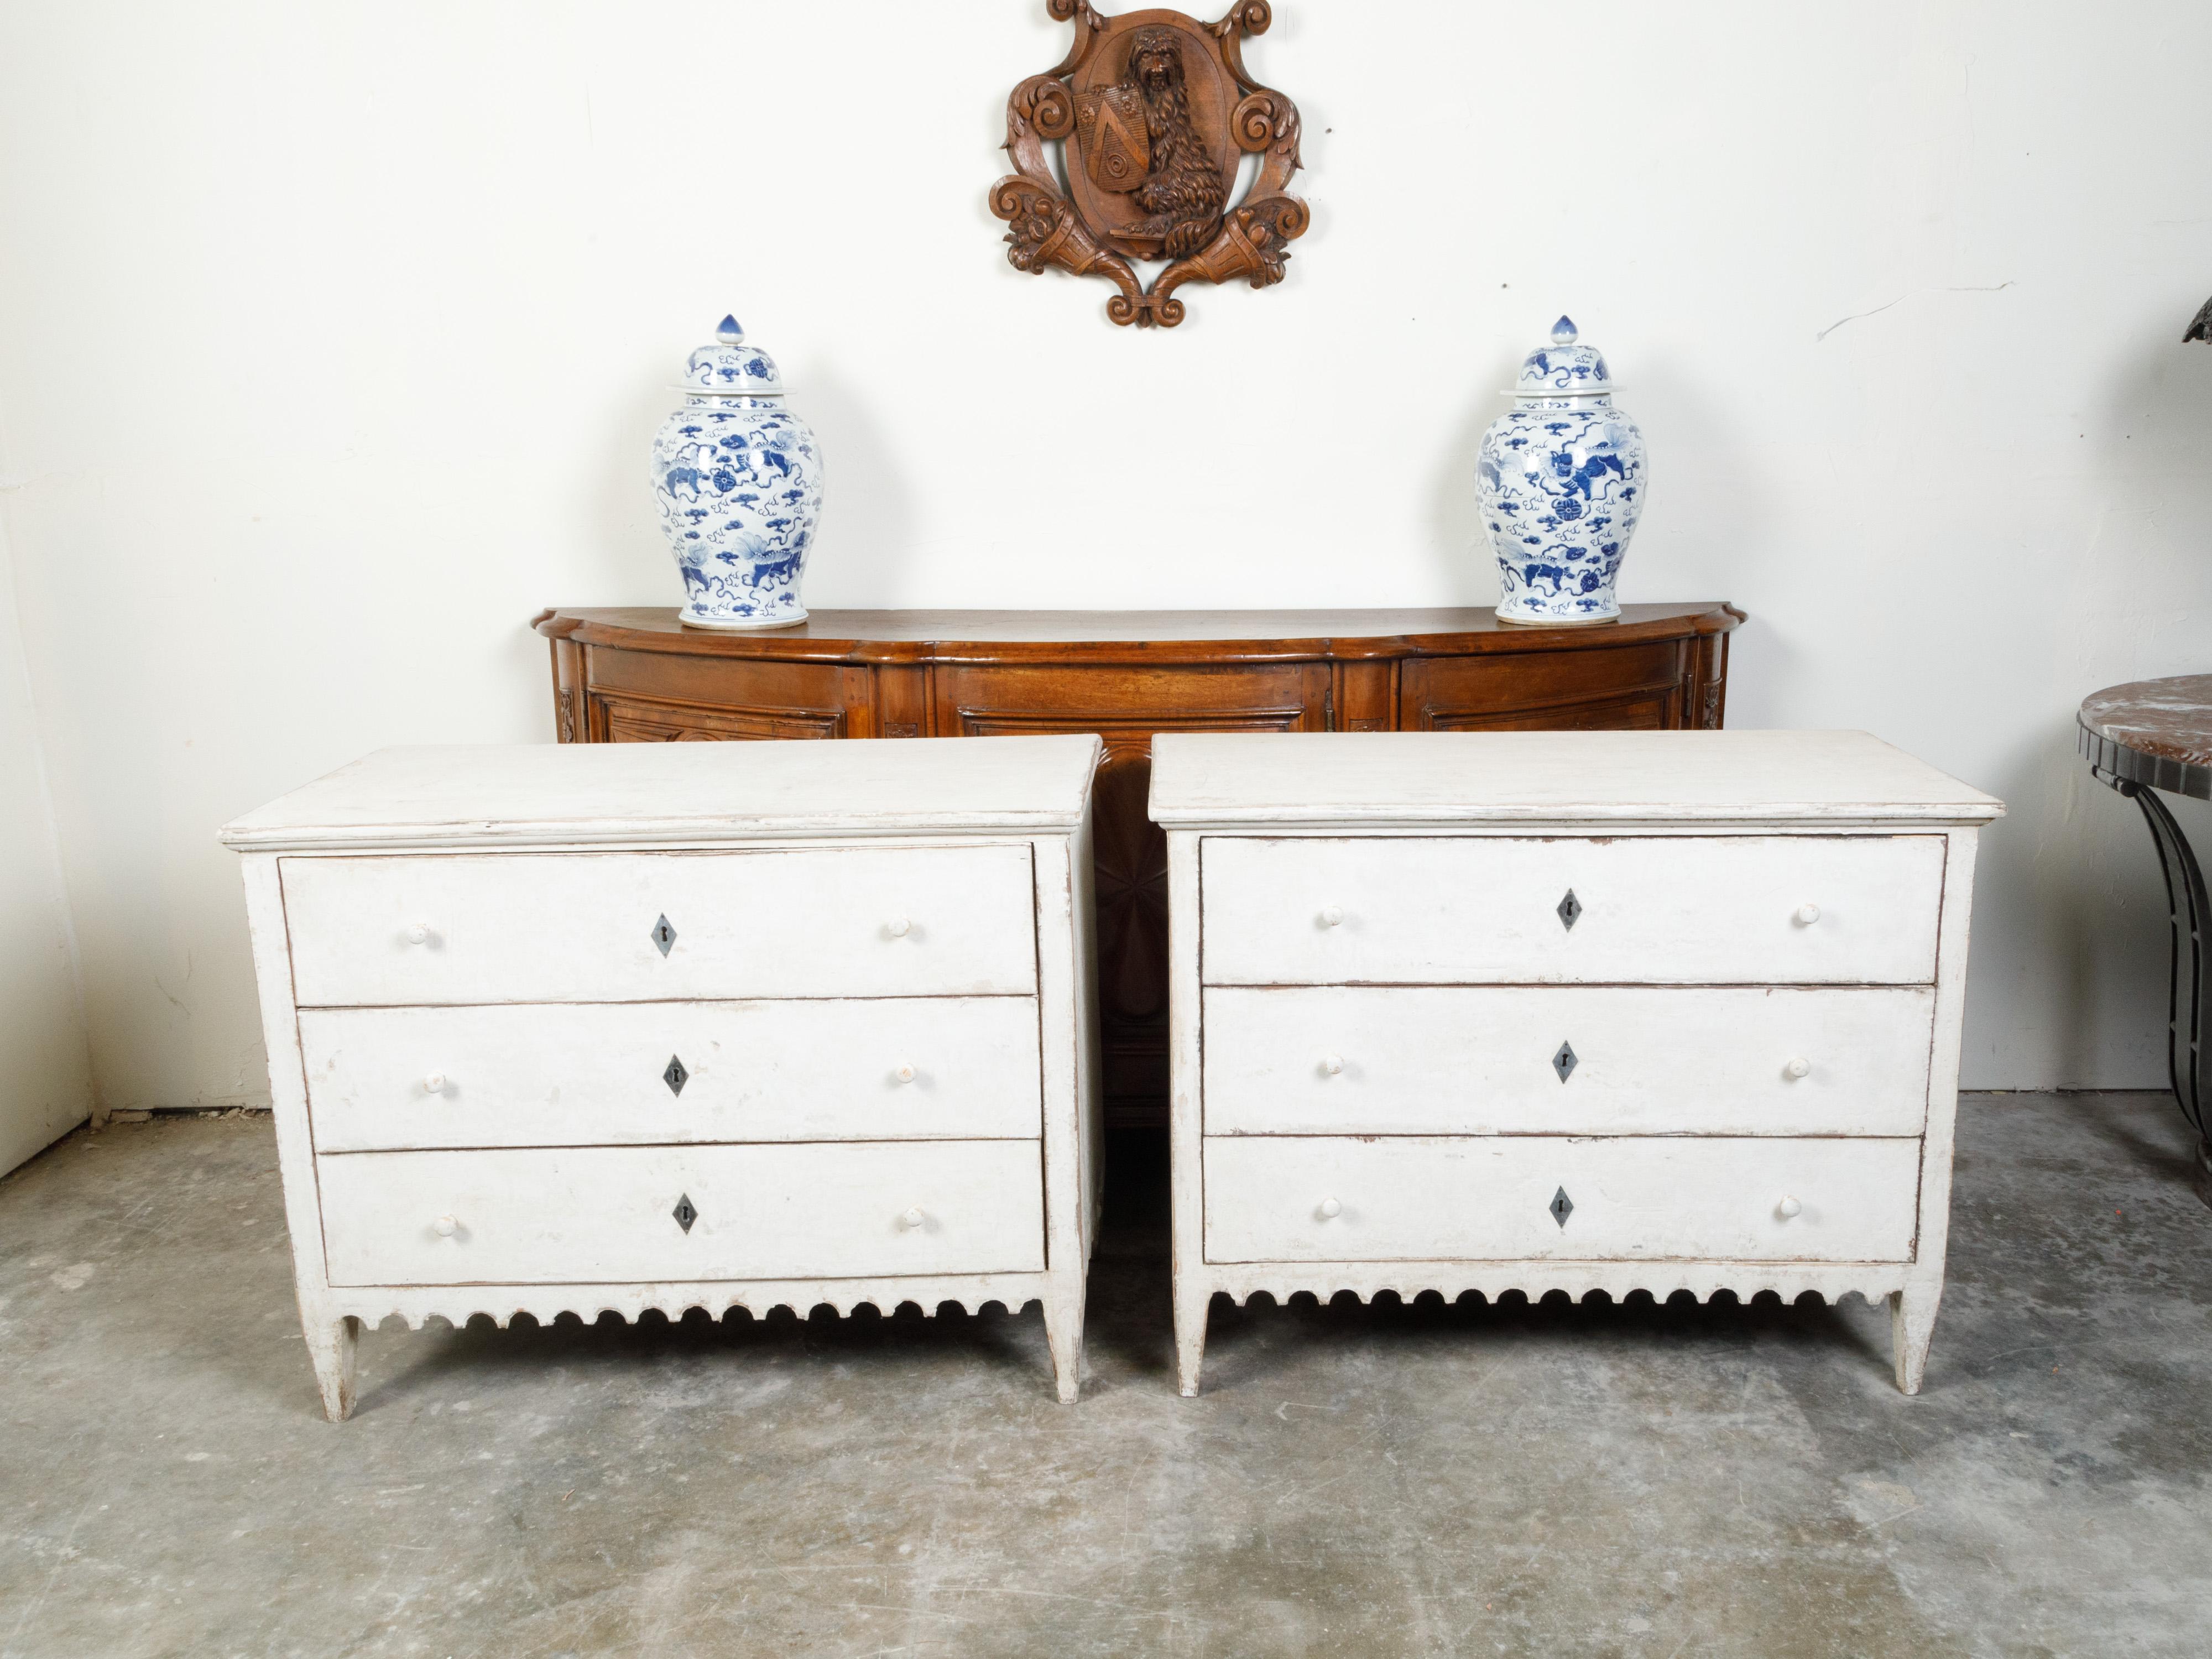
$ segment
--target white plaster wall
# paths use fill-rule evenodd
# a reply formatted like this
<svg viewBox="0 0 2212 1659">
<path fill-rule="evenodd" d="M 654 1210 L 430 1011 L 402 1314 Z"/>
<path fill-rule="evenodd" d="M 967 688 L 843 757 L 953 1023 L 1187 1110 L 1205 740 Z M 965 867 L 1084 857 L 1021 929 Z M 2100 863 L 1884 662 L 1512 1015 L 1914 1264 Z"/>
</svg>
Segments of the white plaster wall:
<svg viewBox="0 0 2212 1659">
<path fill-rule="evenodd" d="M 776 356 L 829 452 L 832 493 L 808 594 L 815 605 L 1209 605 L 1486 604 L 1496 591 L 1471 507 L 1472 452 L 1515 359 L 1564 308 L 1608 352 L 1654 448 L 1652 501 L 1623 582 L 1628 599 L 1729 598 L 1752 612 L 1734 659 L 1734 724 L 1869 727 L 2014 803 L 1985 847 L 1966 1068 L 1979 1085 L 2152 1085 L 2162 1076 L 2163 897 L 2134 808 L 2087 781 L 2072 754 L 2071 709 L 2112 681 L 2212 666 L 2212 350 L 2177 343 L 2212 283 L 2212 131 L 2201 114 L 2212 11 L 2196 0 L 1583 5 L 1564 11 L 1474 0 L 1286 0 L 1249 61 L 1303 106 L 1314 225 L 1278 290 L 1194 290 L 1183 329 L 1140 336 L 1103 321 L 1103 287 L 1012 271 L 984 205 L 1012 83 L 1056 61 L 1066 34 L 1036 0 L 523 3 L 88 3 L 0 6 L 0 388 L 9 404 L 4 501 L 86 966 L 91 1034 L 112 1105 L 256 1099 L 264 1087 L 236 872 L 212 833 L 225 817 L 380 744 L 550 737 L 544 648 L 523 626 L 539 605 L 676 601 L 641 473 L 674 367 L 730 307 Z"/>
<path fill-rule="evenodd" d="M 94 1105 L 90 1060 L 55 829 L 15 608 L 12 567 L 5 530 L 0 530 L 0 1175 L 15 1167 L 88 1116 Z"/>
</svg>

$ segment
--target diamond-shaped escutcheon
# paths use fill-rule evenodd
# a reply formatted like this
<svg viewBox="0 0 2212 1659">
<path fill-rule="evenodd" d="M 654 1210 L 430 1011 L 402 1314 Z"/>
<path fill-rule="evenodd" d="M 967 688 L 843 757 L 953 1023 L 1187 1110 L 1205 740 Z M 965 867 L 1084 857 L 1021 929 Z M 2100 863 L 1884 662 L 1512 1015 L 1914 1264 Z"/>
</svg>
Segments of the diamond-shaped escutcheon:
<svg viewBox="0 0 2212 1659">
<path fill-rule="evenodd" d="M 1555 908 L 1565 929 L 1571 930 L 1583 911 L 1583 907 L 1571 888 Z"/>
<path fill-rule="evenodd" d="M 676 931 L 664 913 L 658 919 L 651 933 L 651 938 L 664 957 L 668 955 L 677 938 Z"/>
<path fill-rule="evenodd" d="M 1550 1060 L 1563 1085 L 1578 1063 L 1578 1059 L 1569 1042 L 1564 1041 Z"/>
<path fill-rule="evenodd" d="M 687 1195 L 681 1196 L 672 1213 L 682 1230 L 687 1235 L 698 1218 L 698 1212 Z"/>
<path fill-rule="evenodd" d="M 1573 1204 L 1561 1186 L 1558 1190 L 1547 1207 L 1559 1228 L 1563 1230 L 1574 1207 Z"/>
<path fill-rule="evenodd" d="M 678 1056 L 672 1054 L 662 1075 L 664 1081 L 673 1095 L 680 1097 L 690 1074 Z"/>
</svg>

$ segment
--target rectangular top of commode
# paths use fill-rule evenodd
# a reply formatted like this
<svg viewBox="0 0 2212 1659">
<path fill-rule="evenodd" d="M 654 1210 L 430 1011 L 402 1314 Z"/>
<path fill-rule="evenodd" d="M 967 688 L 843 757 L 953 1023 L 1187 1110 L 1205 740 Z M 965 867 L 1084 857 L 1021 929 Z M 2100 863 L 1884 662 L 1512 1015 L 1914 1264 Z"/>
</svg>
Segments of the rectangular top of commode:
<svg viewBox="0 0 2212 1659">
<path fill-rule="evenodd" d="M 226 843 L 242 850 L 372 847 L 698 842 L 812 835 L 1070 831 L 1081 821 L 1102 744 L 1085 734 L 1018 738 L 412 747 L 380 750 L 233 821 L 220 832 Z"/>
<path fill-rule="evenodd" d="M 2003 804 L 1866 732 L 1842 731 L 1569 732 L 1162 734 L 1154 740 L 1150 811 L 1166 828 L 1304 824 L 1772 823 L 1983 823 L 2002 814 Z"/>
</svg>

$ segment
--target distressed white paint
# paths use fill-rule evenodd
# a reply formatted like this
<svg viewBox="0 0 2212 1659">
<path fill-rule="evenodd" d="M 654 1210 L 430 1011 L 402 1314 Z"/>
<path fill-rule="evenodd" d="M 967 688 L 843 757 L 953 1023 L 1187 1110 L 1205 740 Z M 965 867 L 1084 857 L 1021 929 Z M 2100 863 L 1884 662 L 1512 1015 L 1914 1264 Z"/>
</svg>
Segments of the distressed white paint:
<svg viewBox="0 0 2212 1659">
<path fill-rule="evenodd" d="M 1169 823 L 1267 824 L 1277 813 L 1261 803 L 1286 763 L 1300 769 L 1303 806 L 1315 821 L 1374 826 L 1468 823 L 1491 827 L 1570 818 L 1584 826 L 1665 824 L 1677 833 L 1706 821 L 1739 826 L 1749 815 L 1776 824 L 1833 829 L 1867 824 L 1946 823 L 1987 808 L 1991 798 L 1863 731 L 1668 731 L 1220 734 L 1230 739 L 1201 750 L 1176 749 L 1156 756 L 1157 802 Z M 1269 746 L 1280 738 L 1296 752 L 1288 757 Z"/>
<path fill-rule="evenodd" d="M 1151 811 L 1169 830 L 1175 1319 L 1182 1391 L 1196 1393 L 1212 1294 L 1547 1291 L 1851 1291 L 1891 1300 L 1898 1386 L 1917 1390 L 1942 1290 L 1975 839 L 2003 806 L 1856 733 L 1801 733 L 1829 781 L 1778 805 L 1763 770 L 1771 746 L 1756 732 L 1710 735 L 1684 805 L 1693 835 L 1671 834 L 1664 763 L 1682 750 L 1662 737 L 1560 733 L 1540 750 L 1504 734 L 1462 737 L 1455 749 L 1354 735 L 1266 750 L 1231 734 L 1171 734 L 1156 739 Z M 1660 998 L 1710 1004 L 1678 1024 L 1685 1036 L 1730 1025 L 1760 1035 L 1743 989 L 1683 983 L 1683 961 L 1765 967 L 1777 1007 L 1836 1008 L 1838 1019 L 1788 1031 L 1808 1053 L 1774 1059 L 1790 1087 L 1807 1082 L 1838 1045 L 1885 1042 L 1895 1051 L 1868 1065 L 1864 1111 L 1840 1092 L 1820 1133 L 1727 1134 L 1745 1078 L 1732 1060 L 1704 1073 L 1693 1045 L 1671 1048 L 1683 1076 L 1655 1085 L 1642 1135 L 1496 1134 L 1499 1105 L 1473 1090 L 1430 1095 L 1417 1135 L 1372 1127 L 1352 1136 L 1314 1136 L 1316 1088 L 1353 1080 L 1354 1054 L 1324 1050 L 1316 1085 L 1286 1089 L 1271 1121 L 1258 1045 L 1290 1039 L 1264 997 L 1316 997 L 1305 1050 L 1376 997 L 1407 998 L 1401 1037 L 1449 996 L 1565 1016 L 1602 1032 L 1612 1019 L 1656 1049 Z M 1534 929 L 1492 927 L 1489 911 L 1527 900 L 1518 861 L 1533 856 L 1638 872 L 1631 890 L 1671 911 L 1671 932 L 1622 922 L 1606 971 L 1622 983 L 1515 991 L 1419 989 L 1224 993 L 1207 985 L 1217 961 L 1312 965 L 1311 948 L 1280 917 L 1298 906 L 1305 935 L 1333 934 L 1364 918 L 1382 945 L 1336 961 L 1379 981 L 1564 979 Z M 1765 909 L 1787 897 L 1777 871 L 1844 870 L 1846 912 L 1881 915 L 1851 948 L 1881 961 L 1875 933 L 1932 943 L 1929 992 L 1812 989 L 1825 964 L 1745 932 L 1744 893 Z M 1233 1135 L 1209 1134 L 1209 1021 L 1227 1016 Z M 1924 1133 L 1900 1138 L 1895 1086 L 1924 1060 Z M 1876 831 L 1886 816 L 1869 780 L 1899 782 L 1904 836 L 1837 837 L 1838 822 Z M 1425 822 L 1420 805 L 1437 793 L 1431 750 L 1474 781 Z M 1305 769 L 1319 756 L 1345 757 L 1355 792 L 1316 790 Z M 1356 878 L 1342 899 L 1285 885 L 1285 872 Z M 1453 955 L 1448 942 L 1486 931 L 1526 951 Z M 1402 1073 L 1408 1091 L 1436 1082 L 1439 1037 Z M 1832 912 L 1809 895 L 1820 912 L 1790 910 L 1784 926 L 1817 929 Z M 1561 1229 L 1547 1206 L 1562 1186 L 1576 1206 Z M 1867 869 L 1833 862 L 1849 847 L 1874 849 Z M 1714 1087 L 1713 1115 L 1699 1121 L 1694 1089 Z"/>
<path fill-rule="evenodd" d="M 1929 983 L 1935 975 L 1936 899 L 1942 887 L 1942 837 L 1920 836 L 1288 839 L 1211 837 L 1201 854 L 1207 915 L 1234 915 L 1236 926 L 1206 929 L 1203 973 L 1208 984 L 1424 982 Z M 1559 912 L 1570 891 L 1581 908 L 1571 927 Z"/>
<path fill-rule="evenodd" d="M 765 997 L 1029 994 L 1036 989 L 1036 955 L 1029 937 L 1034 878 L 1026 843 L 978 847 L 855 848 L 839 851 L 782 848 L 687 853 L 288 858 L 282 860 L 286 908 L 295 931 L 295 994 L 303 1006 Z M 653 936 L 664 916 L 676 936 L 665 954 Z"/>
<path fill-rule="evenodd" d="M 568 1005 L 550 1023 L 541 1005 L 303 1010 L 299 1021 L 318 1152 L 447 1147 L 591 1146 L 692 1141 L 1029 1139 L 1041 1135 L 1039 1010 L 1033 997 L 921 998 Z M 687 1074 L 678 1092 L 664 1079 L 672 1057 Z"/>
<path fill-rule="evenodd" d="M 907 780 L 902 809 L 878 811 L 901 744 L 666 745 L 631 763 L 664 799 L 728 787 L 752 758 L 765 775 L 799 776 L 824 802 L 842 778 L 867 809 L 855 839 L 760 840 L 758 820 L 688 823 L 678 856 L 656 848 L 658 823 L 598 818 L 592 805 L 605 775 L 581 749 L 476 767 L 479 792 L 457 834 L 495 841 L 497 854 L 420 846 L 422 817 L 395 787 L 394 834 L 420 850 L 376 858 L 374 814 L 356 812 L 333 840 L 330 793 L 258 813 L 236 834 L 243 857 L 301 1316 L 327 1413 L 340 1419 L 352 1409 L 354 1344 L 362 1320 L 577 1311 L 920 1304 L 1041 1302 L 1061 1400 L 1079 1389 L 1083 1304 L 1098 1195 L 1095 985 L 1086 905 L 1094 737 L 937 746 L 932 781 Z M 680 866 L 701 901 L 702 959 L 738 987 L 836 981 L 822 1000 L 736 1006 L 639 1001 L 638 962 L 599 943 L 593 922 L 632 903 L 639 869 Z M 714 1038 L 783 1012 L 795 1016 L 757 1134 L 740 1080 L 726 1096 L 719 1060 L 705 1067 L 707 1128 L 641 1146 L 630 1115 L 595 1144 L 556 1144 L 634 1105 L 633 1058 L 665 1096 L 655 1019 Z M 1018 995 L 871 998 L 866 951 L 809 941 L 808 917 L 832 933 L 863 908 L 878 915 L 884 884 L 957 902 L 957 921 L 923 902 L 871 945 L 885 951 L 957 940 L 969 962 L 1026 963 Z M 294 985 L 388 991 L 389 953 L 443 944 L 455 969 L 423 988 L 444 1007 L 301 1007 Z M 997 1070 L 952 1127 L 987 1119 L 1012 1136 L 987 1140 L 917 1133 L 911 1095 L 945 1086 L 961 1054 Z M 392 891 L 453 902 L 418 944 L 393 931 Z M 501 1119 L 490 1146 L 457 1146 L 434 1116 L 442 1109 L 483 1109 Z M 350 798 L 370 802 L 416 763 L 392 753 L 349 769 Z M 955 1059 L 872 1057 L 866 1044 L 876 1030 L 908 1049 L 933 1040 Z M 407 1045 L 446 1035 L 461 1061 L 427 1055 L 413 1085 Z M 343 1143 L 380 1150 L 318 1150 L 318 1111 L 329 1105 Z M 513 1085 L 477 1085 L 477 1066 L 505 1060 L 521 1066 Z M 915 828 L 951 803 L 958 823 L 935 844 Z M 564 1072 L 559 1056 L 598 1035 L 613 1048 Z M 566 770 L 571 795 L 542 819 L 544 781 Z M 841 1050 L 803 1060 L 790 1048 L 803 1030 Z M 742 969 L 750 902 L 768 918 L 750 937 L 760 965 Z M 542 848 L 514 824 L 565 825 Z M 700 1215 L 688 1235 L 672 1213 L 686 1195 Z M 650 1109 L 669 1123 L 684 1103 L 672 1096 Z M 546 1136 L 527 1139 L 520 1126 L 535 1109 Z M 519 903 L 535 872 L 538 906 Z"/>
<path fill-rule="evenodd" d="M 1925 1117 L 1935 994 L 1929 988 L 1874 989 L 1329 986 L 1286 988 L 1207 988 L 1203 995 L 1205 1127 L 1207 1134 L 1440 1134 L 1920 1135 Z M 1563 1081 L 1553 1063 L 1563 1043 L 1577 1058 Z"/>
<path fill-rule="evenodd" d="M 1707 1262 L 1905 1261 L 1913 1251 L 1921 1146 L 1918 1138 L 1843 1139 L 1395 1136 L 1376 1139 L 1292 1135 L 1207 1139 L 1203 1146 L 1206 1258 L 1209 1263 L 1382 1261 L 1449 1257 L 1474 1261 L 1559 1261 L 1679 1259 Z M 1561 1190 L 1574 1206 L 1561 1226 L 1548 1208 Z"/>
<path fill-rule="evenodd" d="M 443 745 L 386 749 L 319 778 L 233 820 L 223 830 L 227 843 L 239 848 L 538 848 L 556 844 L 769 841 L 832 832 L 841 836 L 1063 828 L 1081 816 L 1086 787 L 1069 765 L 1043 766 L 1023 738 L 965 738 L 956 765 L 945 763 L 949 738 L 915 740 L 862 760 L 820 758 L 800 744 L 696 746 L 696 757 L 673 767 L 655 757 L 654 745 Z"/>
<path fill-rule="evenodd" d="M 343 1286 L 661 1281 L 682 1279 L 884 1278 L 1041 1271 L 1044 1264 L 1043 1182 L 1038 1140 L 1023 1141 L 633 1146 L 374 1152 L 322 1156 L 316 1161 L 332 1284 Z M 688 1195 L 698 1215 L 687 1232 L 672 1213 Z"/>
</svg>

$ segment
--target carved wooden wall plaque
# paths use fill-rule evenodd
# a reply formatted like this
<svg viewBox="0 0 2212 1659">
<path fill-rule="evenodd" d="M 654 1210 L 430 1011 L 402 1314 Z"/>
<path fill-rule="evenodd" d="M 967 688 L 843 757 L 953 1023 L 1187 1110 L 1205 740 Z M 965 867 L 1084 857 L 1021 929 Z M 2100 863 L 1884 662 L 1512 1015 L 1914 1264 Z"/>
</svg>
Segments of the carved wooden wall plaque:
<svg viewBox="0 0 2212 1659">
<path fill-rule="evenodd" d="M 1243 0 L 1213 24 L 1159 8 L 1106 17 L 1084 0 L 1046 0 L 1052 16 L 1073 24 L 1076 38 L 1060 66 L 1018 84 L 1008 101 L 1006 147 L 1018 170 L 993 188 L 991 209 L 1008 226 L 1009 259 L 1017 269 L 1036 275 L 1050 266 L 1110 279 L 1121 291 L 1108 302 L 1108 316 L 1118 325 L 1175 326 L 1186 313 L 1174 290 L 1192 280 L 1221 283 L 1244 276 L 1257 289 L 1283 280 L 1288 246 L 1309 224 L 1307 206 L 1284 188 L 1299 167 L 1299 114 L 1285 96 L 1252 80 L 1242 63 L 1243 38 L 1264 33 L 1273 18 L 1267 0 Z M 1243 154 L 1261 157 L 1257 177 L 1241 198 L 1231 199 Z M 1164 260 L 1166 265 L 1146 289 L 1136 265 Z M 1061 144 L 1065 185 L 1047 144 Z"/>
</svg>

